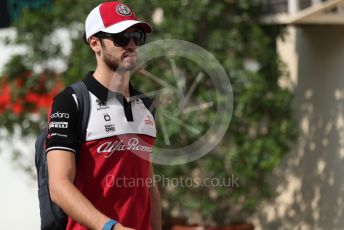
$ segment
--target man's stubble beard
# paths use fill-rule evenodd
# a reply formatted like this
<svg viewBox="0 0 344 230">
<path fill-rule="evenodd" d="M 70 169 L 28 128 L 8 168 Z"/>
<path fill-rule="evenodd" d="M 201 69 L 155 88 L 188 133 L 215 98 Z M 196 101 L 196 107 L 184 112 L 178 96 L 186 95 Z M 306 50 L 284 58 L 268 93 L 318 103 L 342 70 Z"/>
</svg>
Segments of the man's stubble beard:
<svg viewBox="0 0 344 230">
<path fill-rule="evenodd" d="M 126 72 L 134 70 L 136 66 L 137 62 L 133 62 L 132 64 L 126 63 L 121 63 L 121 60 L 112 56 L 111 55 L 105 47 L 103 47 L 103 57 L 104 61 L 108 68 L 112 70 L 114 72 Z"/>
</svg>

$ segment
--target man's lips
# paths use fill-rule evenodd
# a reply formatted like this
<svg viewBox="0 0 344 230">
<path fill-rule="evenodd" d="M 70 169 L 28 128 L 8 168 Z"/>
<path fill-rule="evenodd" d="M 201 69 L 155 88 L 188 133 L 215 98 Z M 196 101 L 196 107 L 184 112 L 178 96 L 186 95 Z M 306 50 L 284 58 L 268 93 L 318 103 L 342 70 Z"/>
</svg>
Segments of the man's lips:
<svg viewBox="0 0 344 230">
<path fill-rule="evenodd" d="M 124 53 L 122 56 L 123 59 L 128 57 L 132 58 L 136 58 L 137 56 L 137 54 L 135 53 Z"/>
</svg>

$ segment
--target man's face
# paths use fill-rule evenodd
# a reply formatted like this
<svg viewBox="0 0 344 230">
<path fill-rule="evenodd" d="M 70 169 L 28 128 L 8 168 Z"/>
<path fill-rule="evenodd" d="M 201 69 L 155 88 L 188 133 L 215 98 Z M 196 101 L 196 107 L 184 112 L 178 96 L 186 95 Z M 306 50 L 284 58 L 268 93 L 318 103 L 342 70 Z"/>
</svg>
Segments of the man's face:
<svg viewBox="0 0 344 230">
<path fill-rule="evenodd" d="M 110 69 L 115 72 L 115 71 L 120 72 L 132 71 L 136 67 L 137 61 L 137 47 L 132 38 L 126 46 L 122 47 L 115 46 L 113 42 L 109 39 L 101 39 L 101 57 L 100 57 L 108 67 Z M 133 28 L 128 29 L 123 32 L 134 32 L 137 30 Z"/>
</svg>

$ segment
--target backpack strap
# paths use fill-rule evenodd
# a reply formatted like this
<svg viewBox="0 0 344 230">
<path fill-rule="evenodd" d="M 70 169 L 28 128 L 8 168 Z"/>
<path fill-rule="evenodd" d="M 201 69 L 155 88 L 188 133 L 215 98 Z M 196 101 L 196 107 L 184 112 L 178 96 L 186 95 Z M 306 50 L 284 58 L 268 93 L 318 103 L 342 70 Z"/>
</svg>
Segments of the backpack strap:
<svg viewBox="0 0 344 230">
<path fill-rule="evenodd" d="M 81 121 L 79 129 L 81 134 L 80 138 L 80 142 L 82 142 L 86 139 L 87 127 L 89 119 L 90 111 L 90 99 L 89 92 L 84 82 L 83 81 L 79 81 L 69 86 L 73 89 L 76 95 L 78 102 L 79 117 L 79 121 Z"/>
</svg>

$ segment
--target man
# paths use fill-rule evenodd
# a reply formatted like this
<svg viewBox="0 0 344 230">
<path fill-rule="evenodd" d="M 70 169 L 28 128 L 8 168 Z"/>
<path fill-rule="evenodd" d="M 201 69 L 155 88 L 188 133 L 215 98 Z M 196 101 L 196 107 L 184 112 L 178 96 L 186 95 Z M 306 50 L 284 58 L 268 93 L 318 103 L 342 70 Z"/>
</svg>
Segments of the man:
<svg viewBox="0 0 344 230">
<path fill-rule="evenodd" d="M 49 129 L 46 141 L 50 192 L 52 200 L 62 208 L 68 216 L 68 223 L 66 229 L 71 230 L 91 229 L 118 230 L 132 229 L 141 230 L 161 230 L 160 198 L 159 191 L 155 185 L 149 187 L 149 181 L 153 176 L 152 166 L 149 160 L 156 133 L 154 118 L 154 111 L 150 111 L 152 103 L 130 84 L 130 71 L 134 70 L 137 60 L 137 47 L 145 43 L 146 33 L 152 32 L 151 25 L 137 20 L 133 12 L 128 6 L 118 2 L 107 2 L 99 5 L 90 12 L 85 23 L 85 39 L 96 56 L 97 66 L 95 71 L 89 73 L 83 81 L 86 85 L 89 91 L 91 102 L 90 115 L 85 142 L 80 144 L 77 131 L 78 119 L 78 103 L 72 88 L 67 88 L 55 97 L 50 118 Z"/>
</svg>

